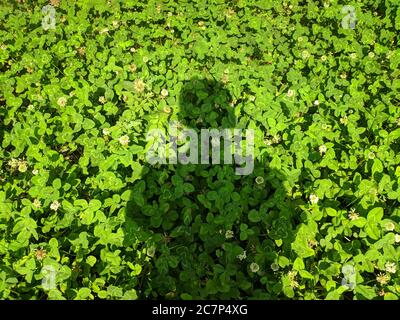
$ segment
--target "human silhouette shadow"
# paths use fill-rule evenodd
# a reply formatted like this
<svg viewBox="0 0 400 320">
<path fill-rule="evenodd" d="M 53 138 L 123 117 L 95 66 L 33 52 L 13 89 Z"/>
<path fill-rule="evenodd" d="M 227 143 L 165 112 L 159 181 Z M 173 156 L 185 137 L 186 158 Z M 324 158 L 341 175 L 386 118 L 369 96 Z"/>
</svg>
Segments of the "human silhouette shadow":
<svg viewBox="0 0 400 320">
<path fill-rule="evenodd" d="M 286 198 L 286 191 L 282 184 L 286 176 L 277 170 L 272 170 L 265 161 L 254 161 L 254 169 L 249 175 L 239 175 L 235 173 L 236 163 L 226 164 L 222 160 L 220 164 L 181 164 L 183 163 L 147 165 L 143 172 L 142 180 L 136 182 L 132 193 L 141 192 L 140 202 L 135 195 L 128 203 L 126 212 L 131 228 L 127 233 L 132 233 L 142 241 L 155 248 L 153 267 L 144 283 L 142 295 L 151 298 L 181 299 L 183 297 L 195 299 L 233 299 L 254 297 L 262 299 L 274 299 L 273 290 L 265 290 L 277 286 L 281 286 L 279 279 L 269 266 L 278 259 L 275 241 L 282 241 L 280 254 L 288 256 L 294 236 L 291 221 L 294 209 L 292 205 Z M 182 127 L 191 128 L 200 136 L 200 129 L 231 129 L 239 127 L 232 104 L 232 96 L 223 84 L 215 80 L 194 78 L 184 84 L 179 97 L 179 110 L 175 119 Z M 250 270 L 250 265 L 254 261 L 261 267 L 258 275 Z M 149 290 L 146 296 L 145 287 Z"/>
</svg>

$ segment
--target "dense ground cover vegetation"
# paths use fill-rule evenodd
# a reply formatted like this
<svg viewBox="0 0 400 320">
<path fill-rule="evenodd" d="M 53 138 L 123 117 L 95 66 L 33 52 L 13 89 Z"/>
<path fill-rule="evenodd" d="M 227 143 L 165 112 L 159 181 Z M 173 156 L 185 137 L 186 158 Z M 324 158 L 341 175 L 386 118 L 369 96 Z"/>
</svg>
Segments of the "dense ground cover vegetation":
<svg viewBox="0 0 400 320">
<path fill-rule="evenodd" d="M 125 299 L 148 298 L 185 299 L 398 299 L 400 292 L 398 264 L 400 256 L 400 143 L 400 51 L 398 47 L 400 12 L 398 0 L 326 1 L 237 0 L 151 1 L 133 0 L 111 1 L 21 1 L 1 1 L 0 15 L 0 297 L 4 299 Z M 146 139 L 146 133 L 155 128 L 166 130 L 171 120 L 196 129 L 225 127 L 255 130 L 255 167 L 252 175 L 235 175 L 235 165 L 149 165 L 145 156 L 154 141 Z"/>
</svg>

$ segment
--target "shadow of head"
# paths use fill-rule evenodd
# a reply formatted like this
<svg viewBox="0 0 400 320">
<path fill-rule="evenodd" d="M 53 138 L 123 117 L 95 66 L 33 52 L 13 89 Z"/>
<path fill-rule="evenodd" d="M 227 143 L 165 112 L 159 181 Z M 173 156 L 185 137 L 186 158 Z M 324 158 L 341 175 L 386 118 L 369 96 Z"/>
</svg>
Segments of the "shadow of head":
<svg viewBox="0 0 400 320">
<path fill-rule="evenodd" d="M 253 159 L 254 147 L 254 134 L 253 130 L 243 130 L 235 128 L 237 123 L 232 104 L 232 97 L 228 89 L 220 82 L 214 80 L 194 78 L 185 83 L 182 89 L 179 98 L 179 102 L 178 123 L 172 123 L 172 144 L 177 161 L 184 164 L 220 164 L 222 160 L 224 164 L 237 164 L 236 173 L 240 175 L 245 175 L 249 174 L 253 171 L 254 157 Z M 184 142 L 184 146 L 179 148 L 177 154 L 175 151 L 179 142 Z M 243 140 L 243 133 L 247 136 Z M 242 145 L 245 139 L 245 147 Z M 180 150 L 184 150 L 183 154 Z"/>
<path fill-rule="evenodd" d="M 183 124 L 183 126 L 195 129 L 208 128 L 234 128 L 236 124 L 236 118 L 234 114 L 234 110 L 231 106 L 232 97 L 226 87 L 220 82 L 214 80 L 208 79 L 193 78 L 184 84 L 179 97 L 179 106 L 180 108 L 178 116 L 179 121 Z"/>
</svg>

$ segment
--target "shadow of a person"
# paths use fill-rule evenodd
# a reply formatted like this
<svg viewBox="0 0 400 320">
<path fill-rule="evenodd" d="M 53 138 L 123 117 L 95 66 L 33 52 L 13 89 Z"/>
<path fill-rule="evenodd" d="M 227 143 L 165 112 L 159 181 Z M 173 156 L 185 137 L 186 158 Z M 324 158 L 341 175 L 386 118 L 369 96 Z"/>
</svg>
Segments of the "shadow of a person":
<svg viewBox="0 0 400 320">
<path fill-rule="evenodd" d="M 267 286 L 279 285 L 279 279 L 270 268 L 271 263 L 277 261 L 276 242 L 283 241 L 279 246 L 282 252 L 289 252 L 294 233 L 289 222 L 292 209 L 285 200 L 286 192 L 281 183 L 285 178 L 282 173 L 269 169 L 263 161 L 255 161 L 249 174 L 237 174 L 237 163 L 211 163 L 210 154 L 214 156 L 214 149 L 204 155 L 203 147 L 209 149 L 209 145 L 202 142 L 200 146 L 196 146 L 202 155 L 203 163 L 188 163 L 187 158 L 176 159 L 170 164 L 149 165 L 148 170 L 140 181 L 143 201 L 131 200 L 127 214 L 140 229 L 142 240 L 155 245 L 154 267 L 151 272 L 147 283 L 154 298 L 230 299 L 243 297 L 274 298 L 266 289 Z M 222 83 L 212 80 L 195 78 L 185 83 L 181 91 L 177 116 L 178 128 L 190 128 L 199 138 L 203 129 L 237 129 L 237 123 L 230 93 Z M 219 155 L 224 159 L 227 148 Z"/>
</svg>

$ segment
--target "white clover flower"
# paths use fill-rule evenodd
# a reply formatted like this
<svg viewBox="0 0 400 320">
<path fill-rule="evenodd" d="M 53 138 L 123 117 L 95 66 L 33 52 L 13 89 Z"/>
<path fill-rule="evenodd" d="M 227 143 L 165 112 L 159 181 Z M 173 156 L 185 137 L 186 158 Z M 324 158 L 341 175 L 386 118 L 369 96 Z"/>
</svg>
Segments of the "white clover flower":
<svg viewBox="0 0 400 320">
<path fill-rule="evenodd" d="M 123 146 L 127 146 L 129 144 L 130 140 L 128 136 L 126 135 L 122 136 L 119 139 L 119 143 Z"/>
<path fill-rule="evenodd" d="M 384 285 L 388 283 L 390 279 L 390 276 L 386 275 L 388 274 L 379 273 L 377 277 L 376 278 L 377 282 L 382 285 Z"/>
<path fill-rule="evenodd" d="M 319 106 L 319 104 L 320 104 L 318 99 L 314 101 L 314 106 Z"/>
<path fill-rule="evenodd" d="M 225 238 L 228 239 L 230 239 L 234 237 L 234 234 L 232 230 L 227 230 L 225 234 Z"/>
<path fill-rule="evenodd" d="M 32 173 L 33 175 L 37 175 L 39 172 L 39 170 L 38 169 L 34 169 L 33 171 L 32 169 Z"/>
<path fill-rule="evenodd" d="M 136 53 L 136 49 L 133 47 L 131 47 L 130 50 L 130 52 L 134 53 L 135 51 Z"/>
<path fill-rule="evenodd" d="M 260 269 L 259 265 L 256 263 L 254 262 L 250 264 L 250 270 L 254 273 L 258 272 Z"/>
<path fill-rule="evenodd" d="M 325 62 L 327 60 L 327 56 L 323 55 L 324 56 L 321 56 L 320 60 L 321 58 L 321 61 Z"/>
<path fill-rule="evenodd" d="M 80 56 L 84 56 L 86 52 L 86 47 L 81 47 L 77 49 L 78 53 Z"/>
<path fill-rule="evenodd" d="M 395 243 L 399 243 L 400 241 L 400 234 L 395 234 L 394 238 L 395 242 Z"/>
<path fill-rule="evenodd" d="M 290 282 L 290 286 L 293 288 L 297 288 L 299 285 L 297 281 L 295 280 L 296 278 L 297 272 L 295 271 L 289 271 L 288 273 L 288 277 Z"/>
<path fill-rule="evenodd" d="M 17 159 L 13 158 L 9 160 L 7 164 L 13 169 L 16 169 L 18 167 L 19 163 L 19 161 Z"/>
<path fill-rule="evenodd" d="M 344 125 L 347 125 L 348 121 L 348 118 L 345 114 L 344 116 L 340 118 L 340 123 Z"/>
<path fill-rule="evenodd" d="M 319 152 L 322 156 L 325 152 L 326 154 L 327 148 L 325 145 L 320 145 L 322 146 L 319 146 Z"/>
<path fill-rule="evenodd" d="M 61 97 L 57 100 L 57 104 L 61 107 L 65 107 L 67 102 L 67 98 L 65 97 Z"/>
<path fill-rule="evenodd" d="M 369 52 L 368 56 L 371 58 L 374 58 L 375 57 L 375 53 L 373 52 Z"/>
<path fill-rule="evenodd" d="M 162 89 L 161 92 L 161 96 L 165 98 L 166 97 L 167 97 L 169 93 L 167 89 Z"/>
<path fill-rule="evenodd" d="M 136 79 L 134 82 L 134 88 L 136 92 L 140 93 L 144 91 L 145 89 L 145 83 L 140 79 Z"/>
<path fill-rule="evenodd" d="M 264 183 L 264 178 L 260 176 L 257 176 L 255 180 L 256 183 L 259 184 L 259 185 Z"/>
<path fill-rule="evenodd" d="M 247 256 L 246 251 L 245 249 L 242 253 L 243 254 L 239 254 L 237 257 L 238 259 L 242 261 L 242 260 L 246 259 Z"/>
<path fill-rule="evenodd" d="M 228 19 L 232 17 L 235 13 L 235 12 L 232 8 L 228 8 L 225 13 L 225 15 Z"/>
<path fill-rule="evenodd" d="M 56 211 L 58 210 L 61 205 L 57 200 L 56 200 L 52 202 L 50 206 L 50 209 Z"/>
<path fill-rule="evenodd" d="M 39 209 L 40 207 L 41 209 L 41 201 L 38 199 L 34 199 L 33 204 L 34 207 Z"/>
<path fill-rule="evenodd" d="M 129 71 L 133 73 L 134 72 L 138 69 L 137 68 L 136 64 L 133 63 L 129 65 Z"/>
<path fill-rule="evenodd" d="M 352 212 L 348 214 L 348 216 L 349 220 L 354 221 L 358 219 L 359 219 L 359 214 L 356 212 Z"/>
<path fill-rule="evenodd" d="M 289 270 L 288 275 L 289 280 L 291 280 L 295 279 L 295 278 L 297 274 L 297 272 L 295 271 L 290 271 Z"/>
<path fill-rule="evenodd" d="M 396 273 L 397 269 L 397 267 L 395 263 L 393 262 L 387 262 L 385 265 L 385 271 L 391 273 Z"/>
<path fill-rule="evenodd" d="M 281 136 L 278 134 L 274 135 L 272 138 L 272 142 L 275 144 L 279 143 L 281 140 Z"/>
<path fill-rule="evenodd" d="M 303 50 L 302 53 L 302 58 L 305 60 L 309 58 L 310 56 L 310 52 L 309 54 L 308 50 Z"/>
<path fill-rule="evenodd" d="M 342 79 L 346 79 L 347 77 L 347 73 L 344 72 L 340 74 L 340 78 Z"/>
<path fill-rule="evenodd" d="M 103 135 L 107 136 L 108 135 L 110 134 L 110 130 L 107 128 L 103 128 L 102 131 Z"/>
<path fill-rule="evenodd" d="M 35 108 L 34 107 L 32 104 L 29 104 L 27 108 L 29 111 L 34 111 Z"/>
<path fill-rule="evenodd" d="M 100 34 L 108 33 L 109 31 L 109 29 L 108 28 L 104 28 L 100 30 L 99 33 Z"/>
<path fill-rule="evenodd" d="M 317 204 L 319 200 L 319 197 L 317 195 L 313 194 L 312 193 L 309 197 L 309 199 L 312 205 L 313 204 Z"/>
<path fill-rule="evenodd" d="M 289 89 L 287 93 L 287 95 L 289 98 L 293 97 L 295 93 L 294 90 L 290 89 Z"/>
<path fill-rule="evenodd" d="M 107 100 L 106 99 L 104 96 L 100 96 L 99 98 L 99 102 L 102 104 L 106 103 Z"/>
<path fill-rule="evenodd" d="M 201 20 L 201 21 L 198 22 L 198 26 L 203 30 L 205 30 L 206 26 L 205 28 L 205 22 Z"/>
<path fill-rule="evenodd" d="M 392 222 L 387 222 L 385 226 L 385 229 L 388 231 L 393 231 L 395 228 L 395 224 Z"/>
<path fill-rule="evenodd" d="M 271 139 L 265 139 L 264 142 L 267 146 L 269 146 L 273 144 Z"/>
<path fill-rule="evenodd" d="M 357 54 L 355 53 L 351 53 L 350 56 L 351 59 L 355 60 L 357 58 Z"/>
<path fill-rule="evenodd" d="M 359 218 L 359 214 L 357 212 L 356 213 L 354 208 L 351 208 L 349 214 L 348 213 L 348 218 L 353 221 L 358 219 Z"/>
<path fill-rule="evenodd" d="M 271 268 L 274 272 L 279 270 L 279 265 L 276 263 L 272 263 L 271 266 Z"/>
<path fill-rule="evenodd" d="M 21 161 L 23 160 L 19 161 L 18 166 L 18 171 L 22 173 L 26 172 L 28 168 L 27 163 L 26 161 Z"/>
<path fill-rule="evenodd" d="M 41 248 L 39 249 L 35 249 L 34 254 L 35 252 L 35 257 L 38 261 L 42 261 L 47 255 L 47 251 L 45 249 Z"/>
</svg>

